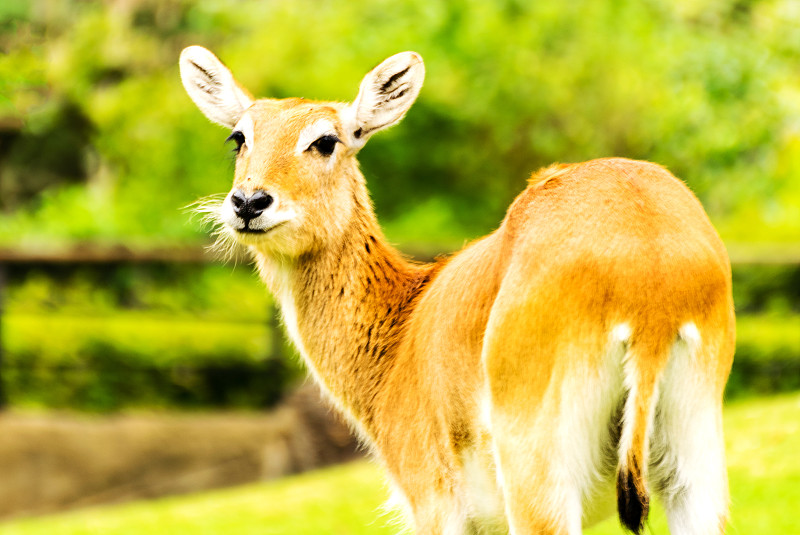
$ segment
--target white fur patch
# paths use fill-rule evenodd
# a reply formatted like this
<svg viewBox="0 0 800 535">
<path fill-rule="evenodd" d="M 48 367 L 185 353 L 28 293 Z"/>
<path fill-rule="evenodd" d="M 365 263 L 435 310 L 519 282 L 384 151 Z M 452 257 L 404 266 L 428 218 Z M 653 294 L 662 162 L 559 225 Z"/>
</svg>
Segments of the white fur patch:
<svg viewBox="0 0 800 535">
<path fill-rule="evenodd" d="M 561 397 L 557 432 L 559 439 L 558 468 L 558 480 L 562 483 L 559 489 L 561 503 L 557 506 L 564 510 L 566 533 L 579 534 L 582 526 L 587 527 L 606 517 L 613 508 L 613 503 L 608 498 L 613 475 L 608 464 L 607 450 L 611 437 L 609 423 L 614 417 L 622 388 L 622 367 L 633 330 L 626 322 L 612 328 L 610 343 L 601 359 L 602 364 L 594 370 L 575 370 L 561 385 Z"/>
<path fill-rule="evenodd" d="M 297 312 L 291 280 L 290 268 L 287 266 L 277 266 L 273 272 L 273 292 L 279 303 L 283 321 L 290 338 L 305 360 L 309 361 L 299 330 Z"/>
<path fill-rule="evenodd" d="M 702 339 L 701 338 L 700 333 L 696 325 L 692 322 L 688 322 L 679 328 L 679 335 L 689 346 L 692 351 L 700 346 Z"/>
<path fill-rule="evenodd" d="M 619 343 L 628 343 L 632 334 L 632 330 L 630 326 L 626 323 L 621 323 L 612 328 L 611 335 L 612 341 Z"/>
<path fill-rule="evenodd" d="M 388 471 L 383 471 L 386 475 L 389 488 L 389 497 L 382 507 L 383 511 L 393 517 L 391 523 L 401 531 L 408 531 L 413 524 L 414 515 L 410 504 L 407 497 Z"/>
<path fill-rule="evenodd" d="M 306 151 L 316 140 L 326 135 L 334 136 L 338 136 L 334 125 L 329 119 L 319 119 L 304 128 L 299 134 L 297 144 L 295 148 L 295 153 L 299 155 Z"/>
<path fill-rule="evenodd" d="M 491 524 L 504 524 L 504 503 L 498 482 L 493 457 L 490 451 L 480 451 L 476 445 L 462 452 L 463 473 L 470 512 L 470 516 L 480 523 Z"/>
<path fill-rule="evenodd" d="M 233 130 L 242 132 L 245 140 L 244 145 L 250 150 L 254 150 L 254 123 L 252 117 L 249 113 L 245 113 L 235 126 Z"/>
</svg>

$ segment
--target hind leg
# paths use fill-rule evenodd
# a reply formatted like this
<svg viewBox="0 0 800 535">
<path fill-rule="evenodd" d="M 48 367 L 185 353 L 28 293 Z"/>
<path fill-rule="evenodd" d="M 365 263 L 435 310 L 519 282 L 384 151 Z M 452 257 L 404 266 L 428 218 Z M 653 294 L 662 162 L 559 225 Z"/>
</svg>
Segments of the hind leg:
<svg viewBox="0 0 800 535">
<path fill-rule="evenodd" d="M 609 511 L 597 497 L 601 488 L 606 488 L 617 465 L 612 423 L 623 391 L 621 368 L 624 345 L 611 339 L 603 326 L 592 317 L 575 317 L 570 302 L 564 299 L 559 285 L 552 282 L 552 273 L 531 273 L 526 265 L 522 271 L 508 273 L 498 294 L 486 327 L 482 357 L 487 387 L 483 413 L 491 436 L 499 485 L 502 491 L 511 535 L 580 535 L 584 521 L 596 521 Z M 525 293 L 525 288 L 537 290 L 535 294 Z"/>
<path fill-rule="evenodd" d="M 706 411 L 706 413 L 683 414 L 688 421 L 673 425 L 673 431 L 681 427 L 681 435 L 672 434 L 668 439 L 669 443 L 659 463 L 653 471 L 656 491 L 664 504 L 672 535 L 718 535 L 723 533 L 727 517 L 728 501 L 727 481 L 724 460 L 724 446 L 720 418 L 716 411 Z"/>
<path fill-rule="evenodd" d="M 613 500 L 602 500 L 600 489 L 612 493 L 616 455 L 611 423 L 617 410 L 620 381 L 616 355 L 612 354 L 600 363 L 586 365 L 586 373 L 578 375 L 564 375 L 559 369 L 550 374 L 488 375 L 492 393 L 490 400 L 490 425 L 499 483 L 503 493 L 511 535 L 543 534 L 579 535 L 583 525 L 594 523 L 613 511 Z M 508 352 L 507 340 L 498 353 L 486 352 L 486 367 L 501 366 L 503 361 L 514 357 Z M 559 353 L 563 361 L 575 361 L 587 353 L 574 348 Z M 536 381 L 545 379 L 548 384 L 536 386 Z M 502 377 L 502 381 L 493 382 L 492 377 Z"/>
<path fill-rule="evenodd" d="M 498 478 L 503 494 L 512 535 L 542 534 L 577 535 L 585 528 L 614 512 L 614 471 L 616 459 L 610 423 L 616 410 L 616 404 L 603 388 L 587 388 L 571 389 L 565 384 L 562 391 L 534 407 L 536 415 L 514 406 L 511 417 L 500 407 L 495 409 L 492 423 Z"/>
<path fill-rule="evenodd" d="M 494 411 L 493 425 L 495 437 L 494 444 L 498 481 L 502 489 L 506 509 L 506 513 L 511 535 L 545 534 L 550 535 L 576 535 L 581 533 L 581 494 L 570 479 L 558 456 L 558 447 L 553 437 L 533 436 L 530 429 L 540 423 L 530 419 L 524 429 L 514 429 L 514 422 L 505 419 Z"/>
<path fill-rule="evenodd" d="M 654 488 L 664 504 L 671 535 L 719 535 L 724 532 L 728 511 L 728 491 L 722 423 L 721 386 L 707 384 L 708 373 L 703 373 L 696 368 L 709 361 L 693 350 L 691 341 L 679 340 L 675 345 L 662 385 L 662 394 L 657 407 L 655 431 L 652 444 L 651 473 Z"/>
</svg>

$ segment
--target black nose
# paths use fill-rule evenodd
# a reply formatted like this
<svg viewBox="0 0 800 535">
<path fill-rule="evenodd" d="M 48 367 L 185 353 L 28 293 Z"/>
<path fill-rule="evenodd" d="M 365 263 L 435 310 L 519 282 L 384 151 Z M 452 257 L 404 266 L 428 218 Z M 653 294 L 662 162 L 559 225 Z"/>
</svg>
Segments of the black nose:
<svg viewBox="0 0 800 535">
<path fill-rule="evenodd" d="M 259 216 L 273 203 L 273 197 L 262 190 L 256 190 L 248 198 L 242 190 L 236 189 L 231 196 L 231 201 L 236 215 L 246 221 L 246 222 Z"/>
</svg>

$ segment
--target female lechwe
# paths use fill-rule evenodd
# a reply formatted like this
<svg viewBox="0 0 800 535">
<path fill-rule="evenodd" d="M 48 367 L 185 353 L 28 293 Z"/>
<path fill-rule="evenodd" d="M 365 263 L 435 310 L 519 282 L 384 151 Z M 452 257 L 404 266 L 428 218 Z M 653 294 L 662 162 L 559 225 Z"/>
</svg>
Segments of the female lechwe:
<svg viewBox="0 0 800 535">
<path fill-rule="evenodd" d="M 672 534 L 718 534 L 724 531 L 728 501 L 721 418 L 722 393 L 732 361 L 734 330 L 729 262 L 724 247 L 698 201 L 681 181 L 657 165 L 618 158 L 551 167 L 533 176 L 496 231 L 443 261 L 424 265 L 409 262 L 387 244 L 376 221 L 355 154 L 373 134 L 400 121 L 418 95 L 425 74 L 421 57 L 411 51 L 392 56 L 366 75 L 353 104 L 290 99 L 254 100 L 215 56 L 202 47 L 188 47 L 180 56 L 181 77 L 190 96 L 207 118 L 230 129 L 238 150 L 233 188 L 224 201 L 211 208 L 225 238 L 248 246 L 266 284 L 279 302 L 286 328 L 313 374 L 389 472 L 398 497 L 417 533 L 575 534 L 612 511 L 616 500 L 621 521 L 635 533 L 642 529 L 652 490 L 663 499 Z"/>
</svg>

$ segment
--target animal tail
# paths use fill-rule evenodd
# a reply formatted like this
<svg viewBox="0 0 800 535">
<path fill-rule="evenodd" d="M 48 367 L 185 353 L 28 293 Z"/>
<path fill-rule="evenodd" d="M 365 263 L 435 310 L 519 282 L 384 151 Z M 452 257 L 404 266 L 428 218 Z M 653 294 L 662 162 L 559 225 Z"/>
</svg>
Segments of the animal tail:
<svg viewBox="0 0 800 535">
<path fill-rule="evenodd" d="M 619 448 L 619 462 L 617 476 L 617 494 L 618 512 L 621 523 L 629 530 L 638 535 L 641 531 L 648 515 L 650 499 L 647 483 L 647 475 L 649 451 L 649 438 L 659 394 L 658 381 L 669 357 L 669 342 L 664 343 L 666 336 L 654 336 L 651 331 L 648 336 L 643 333 L 634 333 L 632 340 L 628 340 L 628 348 L 623 359 L 623 371 L 624 383 L 627 393 L 623 409 Z M 641 338 L 636 334 L 643 334 Z"/>
</svg>

